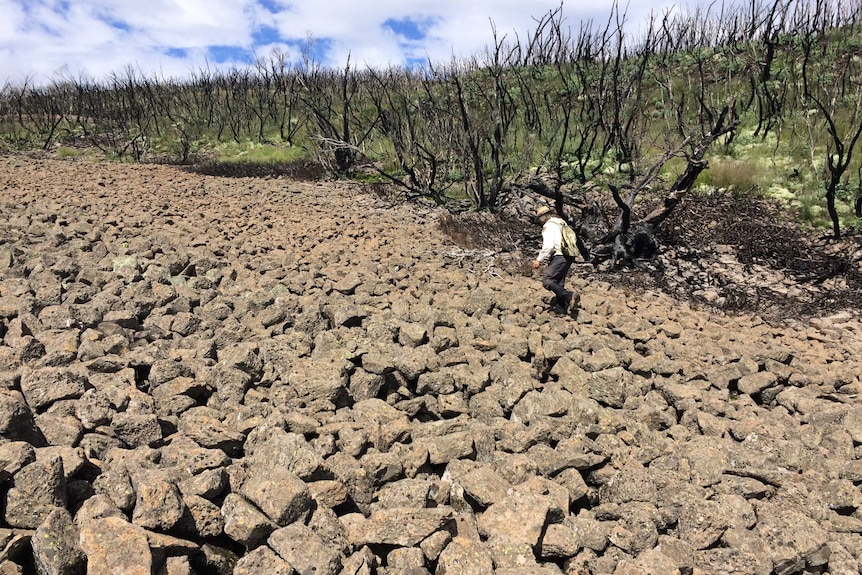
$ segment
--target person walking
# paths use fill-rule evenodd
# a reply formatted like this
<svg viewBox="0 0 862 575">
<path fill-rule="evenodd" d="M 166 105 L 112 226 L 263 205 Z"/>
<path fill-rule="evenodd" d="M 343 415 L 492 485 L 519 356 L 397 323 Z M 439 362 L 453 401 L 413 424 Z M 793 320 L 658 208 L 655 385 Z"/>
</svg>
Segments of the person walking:
<svg viewBox="0 0 862 575">
<path fill-rule="evenodd" d="M 554 294 L 553 307 L 554 313 L 558 315 L 567 315 L 575 309 L 580 298 L 577 294 L 564 288 L 566 277 L 574 259 L 563 254 L 562 247 L 562 227 L 567 225 L 565 221 L 555 215 L 553 208 L 546 206 L 542 206 L 537 209 L 535 220 L 537 224 L 542 226 L 542 246 L 538 255 L 532 264 L 533 269 L 537 269 L 543 261 L 548 260 L 547 265 L 542 273 L 542 286 Z"/>
</svg>

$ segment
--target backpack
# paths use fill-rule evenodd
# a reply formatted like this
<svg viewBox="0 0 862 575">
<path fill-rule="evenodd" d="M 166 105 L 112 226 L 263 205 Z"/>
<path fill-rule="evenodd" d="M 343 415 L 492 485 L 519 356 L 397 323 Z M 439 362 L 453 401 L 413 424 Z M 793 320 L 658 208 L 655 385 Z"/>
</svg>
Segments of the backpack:
<svg viewBox="0 0 862 575">
<path fill-rule="evenodd" d="M 564 256 L 574 258 L 579 254 L 577 243 L 577 235 L 574 229 L 573 229 L 566 223 L 563 220 L 560 226 L 562 239 L 561 244 L 561 250 Z"/>
</svg>

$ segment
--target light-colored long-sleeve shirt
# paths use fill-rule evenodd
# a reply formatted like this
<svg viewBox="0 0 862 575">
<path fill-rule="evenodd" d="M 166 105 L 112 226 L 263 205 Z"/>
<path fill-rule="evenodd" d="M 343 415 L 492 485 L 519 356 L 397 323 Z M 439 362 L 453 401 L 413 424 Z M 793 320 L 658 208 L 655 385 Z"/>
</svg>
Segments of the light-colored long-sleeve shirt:
<svg viewBox="0 0 862 575">
<path fill-rule="evenodd" d="M 561 245 L 562 243 L 562 225 L 566 225 L 563 220 L 557 217 L 551 217 L 544 225 L 542 229 L 542 247 L 536 259 L 541 262 L 553 255 L 562 255 Z"/>
</svg>

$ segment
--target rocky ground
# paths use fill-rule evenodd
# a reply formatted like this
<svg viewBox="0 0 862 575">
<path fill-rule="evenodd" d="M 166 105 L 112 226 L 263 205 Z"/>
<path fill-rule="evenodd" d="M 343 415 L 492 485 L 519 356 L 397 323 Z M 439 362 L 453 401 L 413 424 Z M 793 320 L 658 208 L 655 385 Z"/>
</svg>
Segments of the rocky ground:
<svg viewBox="0 0 862 575">
<path fill-rule="evenodd" d="M 393 205 L 347 184 L 295 182 L 280 178 L 220 178 L 168 166 L 120 165 L 7 156 L 0 163 L 0 573 L 244 574 L 720 574 L 859 573 L 862 568 L 862 328 L 846 311 L 812 321 L 768 322 L 757 316 L 700 309 L 658 291 L 617 288 L 581 265 L 570 281 L 583 297 L 576 319 L 551 315 L 536 276 L 513 272 L 495 257 L 454 244 L 438 227 L 439 213 L 414 206 Z"/>
</svg>

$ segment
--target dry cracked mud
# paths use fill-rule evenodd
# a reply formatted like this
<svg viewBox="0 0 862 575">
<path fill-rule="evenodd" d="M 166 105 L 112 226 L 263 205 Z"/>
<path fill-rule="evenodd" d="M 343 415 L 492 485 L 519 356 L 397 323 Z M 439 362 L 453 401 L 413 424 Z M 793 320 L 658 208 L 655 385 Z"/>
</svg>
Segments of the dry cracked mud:
<svg viewBox="0 0 862 575">
<path fill-rule="evenodd" d="M 767 322 L 757 316 L 704 311 L 656 291 L 621 290 L 581 269 L 569 282 L 583 298 L 576 318 L 552 316 L 537 278 L 514 274 L 451 243 L 437 226 L 438 212 L 411 205 L 392 205 L 349 184 L 297 182 L 282 178 L 223 178 L 191 173 L 180 168 L 6 156 L 0 162 L 0 573 L 439 574 L 856 574 L 862 570 L 862 328 L 846 313 L 811 321 Z"/>
</svg>

